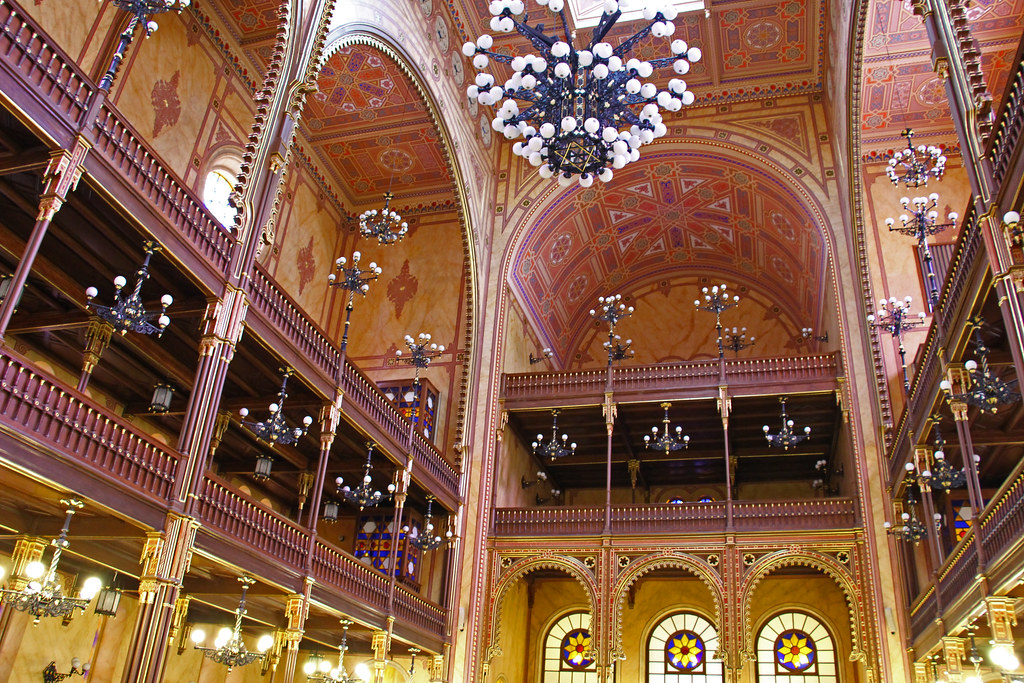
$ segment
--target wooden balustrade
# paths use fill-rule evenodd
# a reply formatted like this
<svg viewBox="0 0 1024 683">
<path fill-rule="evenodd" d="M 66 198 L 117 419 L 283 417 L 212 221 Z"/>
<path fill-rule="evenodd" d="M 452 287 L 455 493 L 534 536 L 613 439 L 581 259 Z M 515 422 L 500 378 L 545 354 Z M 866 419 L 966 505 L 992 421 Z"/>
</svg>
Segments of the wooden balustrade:
<svg viewBox="0 0 1024 683">
<path fill-rule="evenodd" d="M 1007 87 L 1002 107 L 995 124 L 994 130 L 989 142 L 989 157 L 991 161 L 993 180 L 997 185 L 1003 182 L 1011 168 L 1014 153 L 1020 141 L 1021 133 L 1024 128 L 1024 57 L 1024 40 L 1018 50 L 1015 73 L 1011 77 L 1011 84 Z"/>
<path fill-rule="evenodd" d="M 858 525 L 855 502 L 847 497 L 788 501 L 739 501 L 734 504 L 734 529 L 738 532 L 750 532 L 780 530 L 826 530 L 854 528 Z M 611 512 L 612 534 L 667 534 L 724 532 L 726 522 L 726 508 L 723 502 L 701 503 L 635 505 L 613 505 Z M 493 536 L 590 536 L 602 534 L 604 522 L 604 508 L 595 506 L 573 507 L 501 508 L 494 511 Z"/>
<path fill-rule="evenodd" d="M 73 463 L 102 474 L 154 501 L 165 501 L 171 492 L 178 455 L 165 449 L 146 435 L 130 426 L 118 415 L 89 404 L 87 398 L 69 387 L 63 387 L 33 371 L 25 361 L 6 349 L 0 349 L 0 423 L 12 432 L 31 437 L 47 448 Z"/>
<path fill-rule="evenodd" d="M 408 437 L 409 427 L 408 422 L 391 401 L 361 372 L 346 360 L 345 366 L 341 379 L 341 385 L 347 402 L 353 404 L 378 425 L 397 444 L 404 446 Z"/>
<path fill-rule="evenodd" d="M 1003 487 L 993 499 L 986 512 L 981 515 L 980 528 L 986 554 L 990 563 L 1017 542 L 1024 536 L 1024 462 L 1021 462 Z"/>
<path fill-rule="evenodd" d="M 443 635 L 445 631 L 445 610 L 439 606 L 424 600 L 406 588 L 400 585 L 396 587 L 394 607 L 395 616 L 404 622 L 413 624 L 429 632 Z"/>
<path fill-rule="evenodd" d="M 49 44 L 31 18 L 18 13 L 10 3 L 0 0 L 0 64 L 9 71 L 16 82 L 23 87 L 28 95 L 39 101 L 42 106 L 30 113 L 38 125 L 42 125 L 50 136 L 64 144 L 69 143 L 76 123 L 81 120 L 96 89 L 74 62 L 57 47 Z"/>
<path fill-rule="evenodd" d="M 302 567 L 309 543 L 307 532 L 293 522 L 248 499 L 239 491 L 213 475 L 208 474 L 197 495 L 198 503 L 196 514 L 203 524 L 218 530 L 231 539 L 243 542 L 263 554 L 292 567 Z"/>
<path fill-rule="evenodd" d="M 350 555 L 318 541 L 314 550 L 312 569 L 314 577 L 326 584 L 340 589 L 343 593 L 379 609 L 386 608 L 388 588 L 388 579 L 386 575 L 366 565 Z"/>
<path fill-rule="evenodd" d="M 169 225 L 200 253 L 217 272 L 227 273 L 232 247 L 233 239 L 229 231 L 216 220 L 199 198 L 188 189 L 162 164 L 144 141 L 113 107 L 105 102 L 94 123 L 95 141 L 94 153 L 110 165 L 118 177 L 122 178 L 133 187 L 136 193 L 165 218 Z"/>
<path fill-rule="evenodd" d="M 834 389 L 839 372 L 838 353 L 776 358 L 733 359 L 725 361 L 725 372 L 729 386 L 747 391 L 751 388 L 762 387 L 776 391 L 780 384 L 802 383 L 810 391 L 823 391 Z M 598 400 L 603 396 L 607 375 L 604 369 L 583 371 L 507 374 L 503 376 L 502 395 L 508 409 L 529 402 L 578 403 L 581 398 L 588 397 Z M 613 390 L 618 393 L 645 392 L 686 392 L 703 391 L 709 396 L 716 392 L 719 381 L 719 361 L 691 361 L 647 366 L 629 366 L 614 368 L 612 372 Z"/>
<path fill-rule="evenodd" d="M 911 607 L 910 614 L 910 625 L 912 634 L 920 634 L 933 624 L 938 615 L 936 595 L 933 586 L 929 586 L 927 590 L 915 604 Z"/>
<path fill-rule="evenodd" d="M 412 445 L 412 453 L 417 467 L 425 471 L 451 493 L 456 494 L 458 490 L 458 472 L 441 454 L 436 447 L 431 443 L 420 432 L 415 432 Z"/>
<path fill-rule="evenodd" d="M 973 582 L 978 573 L 978 566 L 977 547 L 973 530 L 958 544 L 958 549 L 939 572 L 939 585 L 944 604 L 951 603 L 956 597 L 961 595 Z"/>
</svg>

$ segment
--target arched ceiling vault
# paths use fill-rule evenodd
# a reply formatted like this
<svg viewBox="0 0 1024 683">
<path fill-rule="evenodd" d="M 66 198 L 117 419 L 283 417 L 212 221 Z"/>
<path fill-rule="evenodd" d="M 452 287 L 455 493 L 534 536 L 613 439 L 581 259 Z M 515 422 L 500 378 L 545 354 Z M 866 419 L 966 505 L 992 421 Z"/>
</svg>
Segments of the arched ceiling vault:
<svg viewBox="0 0 1024 683">
<path fill-rule="evenodd" d="M 509 273 L 510 284 L 545 341 L 565 364 L 580 359 L 594 333 L 590 312 L 599 296 L 615 293 L 631 296 L 658 289 L 667 301 L 658 307 L 673 310 L 673 319 L 687 318 L 702 284 L 726 283 L 761 303 L 747 305 L 748 316 L 734 317 L 731 325 L 765 328 L 764 320 L 773 317 L 797 328 L 818 322 L 827 278 L 829 252 L 819 213 L 767 164 L 694 143 L 683 148 L 657 147 L 616 174 L 615 182 L 587 189 L 573 188 L 556 196 L 522 228 Z M 660 326 L 667 338 L 654 345 L 675 348 L 679 337 L 691 332 L 671 324 Z M 693 347 L 674 354 L 695 358 L 707 351 Z"/>
</svg>

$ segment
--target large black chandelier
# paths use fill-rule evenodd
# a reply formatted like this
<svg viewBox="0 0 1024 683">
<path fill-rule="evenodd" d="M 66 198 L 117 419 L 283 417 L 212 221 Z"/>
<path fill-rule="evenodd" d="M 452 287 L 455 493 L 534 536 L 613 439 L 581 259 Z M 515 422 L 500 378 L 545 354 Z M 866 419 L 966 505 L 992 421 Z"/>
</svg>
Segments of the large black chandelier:
<svg viewBox="0 0 1024 683">
<path fill-rule="evenodd" d="M 131 19 L 123 32 L 110 64 L 99 84 L 99 90 L 109 91 L 119 66 L 138 26 L 143 24 L 146 37 L 150 36 L 157 30 L 158 26 L 156 22 L 150 19 L 150 15 L 171 11 L 181 12 L 190 5 L 191 0 L 112 0 L 114 5 L 132 15 Z"/>
<path fill-rule="evenodd" d="M 903 208 L 912 213 L 900 215 L 901 228 L 895 226 L 896 220 L 890 217 L 884 222 L 890 230 L 915 238 L 926 266 L 930 302 L 934 305 L 938 303 L 939 291 L 937 280 L 932 261 L 931 252 L 927 242 L 928 237 L 955 226 L 958 216 L 957 212 L 948 212 L 946 223 L 939 223 L 939 214 L 936 209 L 939 197 L 938 193 L 932 193 L 928 196 L 919 196 L 912 199 L 903 196 L 900 200 Z"/>
<path fill-rule="evenodd" d="M 247 590 L 255 581 L 251 577 L 243 576 L 238 579 L 242 584 L 242 593 L 238 606 L 235 611 L 235 622 L 233 628 L 224 627 L 219 632 L 212 648 L 203 646 L 202 643 L 205 639 L 205 632 L 200 629 L 193 630 L 191 634 L 195 649 L 200 650 L 208 658 L 219 664 L 227 666 L 229 672 L 235 667 L 242 667 L 265 658 L 267 652 L 274 644 L 273 636 L 266 634 L 260 637 L 257 644 L 257 652 L 248 651 L 241 635 L 242 618 L 246 613 L 245 607 Z"/>
<path fill-rule="evenodd" d="M 682 434 L 682 427 L 677 425 L 674 430 L 674 435 L 671 429 L 668 411 L 672 404 L 668 402 L 664 402 L 659 405 L 664 409 L 663 429 L 660 435 L 658 426 L 651 427 L 651 434 L 644 436 L 645 448 L 664 451 L 667 456 L 670 452 L 688 448 L 690 437 Z"/>
<path fill-rule="evenodd" d="M 48 568 L 39 561 L 29 562 L 24 569 L 25 576 L 29 579 L 21 590 L 7 589 L 0 589 L 0 602 L 15 609 L 33 615 L 33 624 L 38 624 L 42 617 L 51 617 L 70 618 L 76 609 L 84 612 L 91 601 L 102 587 L 101 579 L 92 576 L 83 583 L 79 597 L 64 595 L 63 582 L 56 573 L 63 550 L 69 546 L 67 538 L 70 522 L 75 513 L 84 506 L 82 501 L 73 498 L 60 500 L 66 509 L 65 520 L 58 536 L 51 544 L 55 548 Z"/>
<path fill-rule="evenodd" d="M 246 419 L 249 414 L 249 410 L 243 407 L 239 411 L 241 418 L 241 424 L 251 432 L 259 439 L 273 446 L 278 444 L 289 445 L 296 443 L 306 433 L 313 420 L 311 416 L 307 415 L 303 418 L 301 427 L 292 427 L 287 424 L 283 415 L 284 403 L 287 397 L 287 384 L 289 377 L 294 374 L 294 369 L 289 367 L 279 369 L 282 374 L 282 383 L 277 395 L 277 401 L 269 404 L 268 409 L 271 417 L 261 421 L 251 421 Z M 257 479 L 265 479 L 269 477 L 272 465 L 272 458 L 267 454 L 260 454 L 257 459 L 256 467 L 254 475 Z"/>
<path fill-rule="evenodd" d="M 372 454 L 376 446 L 375 442 L 366 442 L 367 456 L 364 466 L 364 474 L 359 484 L 355 488 L 344 485 L 344 480 L 340 476 L 336 478 L 337 491 L 347 502 L 358 506 L 360 510 L 369 507 L 374 507 L 391 500 L 396 489 L 395 483 L 389 483 L 386 493 L 373 487 L 370 471 L 372 470 Z"/>
<path fill-rule="evenodd" d="M 868 314 L 867 319 L 870 326 L 885 331 L 893 338 L 898 339 L 898 351 L 900 358 L 904 390 L 909 392 L 910 386 L 906 361 L 906 351 L 903 339 L 905 333 L 923 324 L 927 314 L 922 311 L 918 313 L 916 320 L 910 312 L 912 297 L 908 295 L 902 301 L 893 297 L 889 299 L 880 299 L 880 307 L 876 314 Z"/>
<path fill-rule="evenodd" d="M 414 535 L 410 535 L 410 526 L 403 527 L 403 531 L 408 535 L 410 543 L 415 547 L 423 551 L 431 551 L 440 547 L 446 543 L 452 538 L 453 534 L 451 530 L 447 530 L 443 536 L 435 533 L 435 526 L 432 519 L 432 503 L 436 498 L 431 495 L 426 496 L 427 504 L 427 509 L 422 530 L 418 533 Z"/>
<path fill-rule="evenodd" d="M 769 425 L 764 425 L 763 429 L 766 439 L 770 446 L 781 446 L 785 451 L 810 437 L 811 430 L 810 426 L 804 427 L 802 434 L 794 429 L 794 421 L 788 417 L 786 409 L 786 402 L 789 397 L 783 396 L 779 399 L 781 406 L 781 415 L 782 427 L 778 433 L 772 434 Z"/>
<path fill-rule="evenodd" d="M 914 146 L 912 140 L 914 133 L 912 129 L 908 128 L 900 133 L 907 140 L 907 148 L 903 150 L 897 150 L 890 160 L 887 169 L 888 177 L 894 185 L 904 184 L 908 188 L 914 188 L 927 184 L 930 178 L 941 179 L 944 169 L 946 158 L 939 147 L 922 145 Z"/>
<path fill-rule="evenodd" d="M 668 39 L 675 31 L 676 8 L 644 9 L 645 26 L 615 47 L 603 41 L 623 13 L 615 0 L 604 0 L 603 14 L 584 49 L 577 45 L 575 32 L 569 30 L 563 0 L 537 0 L 555 14 L 563 32 L 544 33 L 544 25 L 528 26 L 524 0 L 491 0 L 491 30 L 506 33 L 516 31 L 529 40 L 538 53 L 514 57 L 491 51 L 494 39 L 487 33 L 463 45 L 463 52 L 480 72 L 466 94 L 486 107 L 501 102 L 491 126 L 508 139 L 525 138 L 513 146 L 514 153 L 527 159 L 545 179 L 557 175 L 560 184 L 569 185 L 575 178 L 583 188 L 593 184 L 595 176 L 607 183 L 615 170 L 639 158 L 639 147 L 667 134 L 660 109 L 676 112 L 696 98 L 680 78 L 669 79 L 667 90 L 660 90 L 653 82 L 644 82 L 658 69 L 671 66 L 676 74 L 684 76 L 701 56 L 701 50 L 678 39 L 670 42 L 673 56 L 645 61 L 627 57 L 634 47 L 649 34 Z M 502 86 L 492 75 L 483 71 L 491 59 L 509 65 L 514 73 Z"/>
<path fill-rule="evenodd" d="M 918 502 L 913 490 L 913 484 L 908 484 L 905 501 L 905 505 L 900 517 L 901 524 L 895 525 L 887 521 L 883 523 L 887 533 L 903 540 L 912 542 L 916 544 L 928 535 L 927 526 L 917 518 L 916 506 Z"/>
<path fill-rule="evenodd" d="M 98 288 L 89 286 L 86 290 L 87 306 L 93 309 L 97 316 L 111 324 L 114 330 L 122 335 L 130 331 L 145 334 L 156 334 L 159 338 L 170 321 L 165 310 L 174 302 L 170 294 L 164 294 L 160 301 L 162 309 L 158 312 L 147 312 L 141 298 L 141 287 L 150 276 L 148 270 L 152 255 L 161 249 L 154 241 L 145 241 L 144 246 L 145 257 L 136 274 L 136 281 L 130 293 L 126 294 L 127 279 L 123 276 L 119 275 L 114 278 L 115 291 L 114 304 L 109 306 L 94 303 L 93 299 L 98 295 Z"/>
<path fill-rule="evenodd" d="M 950 398 L 963 401 L 971 405 L 977 406 L 982 412 L 996 413 L 1000 405 L 1017 402 L 1021 396 L 1015 389 L 1018 380 L 1003 381 L 994 374 L 988 363 L 989 350 L 982 339 L 981 331 L 984 321 L 979 316 L 969 320 L 973 327 L 972 340 L 978 360 L 968 360 L 963 364 L 968 376 L 968 387 L 964 393 L 953 393 L 951 383 L 948 379 L 941 382 L 940 387 Z"/>
<path fill-rule="evenodd" d="M 561 412 L 557 409 L 551 410 L 552 418 L 552 434 L 549 441 L 544 442 L 543 434 L 537 434 L 536 440 L 531 444 L 534 454 L 539 457 L 547 457 L 554 460 L 574 453 L 577 447 L 577 443 L 568 441 L 568 434 L 562 433 L 560 441 L 557 432 L 557 415 Z"/>
<path fill-rule="evenodd" d="M 403 220 L 401 215 L 389 208 L 390 201 L 394 196 L 392 192 L 388 191 L 384 194 L 385 203 L 381 210 L 373 209 L 365 211 L 359 216 L 360 235 L 375 239 L 382 245 L 389 245 L 399 241 L 408 233 L 408 223 Z"/>
<path fill-rule="evenodd" d="M 939 427 L 939 416 L 933 416 L 934 424 L 933 451 L 933 463 L 930 471 L 922 472 L 922 478 L 926 479 L 933 487 L 946 491 L 963 488 L 966 484 L 966 474 L 964 470 L 956 468 L 946 460 L 944 449 L 946 443 Z"/>
</svg>

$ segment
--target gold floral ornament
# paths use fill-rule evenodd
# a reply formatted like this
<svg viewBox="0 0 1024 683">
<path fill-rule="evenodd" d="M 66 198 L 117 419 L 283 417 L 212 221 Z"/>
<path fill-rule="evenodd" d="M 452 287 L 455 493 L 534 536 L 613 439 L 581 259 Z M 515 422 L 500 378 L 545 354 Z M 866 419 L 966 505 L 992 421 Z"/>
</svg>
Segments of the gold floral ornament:
<svg viewBox="0 0 1024 683">
<path fill-rule="evenodd" d="M 796 672 L 804 672 L 811 668 L 815 661 L 816 649 L 813 641 L 808 634 L 797 630 L 792 630 L 781 633 L 776 642 L 776 663 L 785 670 Z"/>
<path fill-rule="evenodd" d="M 590 666 L 594 661 L 591 655 L 591 634 L 585 629 L 575 629 L 567 633 L 562 643 L 562 661 L 568 666 L 575 669 L 581 669 Z"/>
<path fill-rule="evenodd" d="M 704 643 L 698 635 L 690 631 L 679 631 L 671 636 L 666 643 L 666 651 L 668 663 L 674 668 L 681 671 L 693 671 L 698 669 L 702 666 L 706 649 Z"/>
</svg>

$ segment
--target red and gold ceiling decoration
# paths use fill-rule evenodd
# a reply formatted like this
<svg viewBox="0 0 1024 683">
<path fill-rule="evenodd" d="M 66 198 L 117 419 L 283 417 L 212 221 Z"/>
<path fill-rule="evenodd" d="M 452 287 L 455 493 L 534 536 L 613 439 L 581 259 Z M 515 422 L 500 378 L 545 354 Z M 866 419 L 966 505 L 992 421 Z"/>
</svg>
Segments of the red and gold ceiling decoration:
<svg viewBox="0 0 1024 683">
<path fill-rule="evenodd" d="M 546 342 L 563 359 L 575 353 L 590 325 L 589 311 L 599 295 L 625 294 L 654 282 L 689 273 L 748 287 L 775 301 L 790 320 L 814 320 L 818 314 L 826 274 L 827 251 L 822 232 L 801 199 L 766 168 L 696 150 L 652 155 L 622 170 L 611 185 L 567 191 L 552 202 L 527 230 L 513 264 L 512 283 Z M 691 302 L 695 292 L 686 292 Z"/>
</svg>

